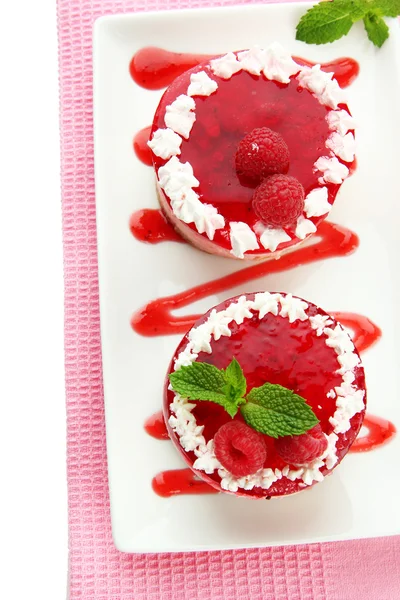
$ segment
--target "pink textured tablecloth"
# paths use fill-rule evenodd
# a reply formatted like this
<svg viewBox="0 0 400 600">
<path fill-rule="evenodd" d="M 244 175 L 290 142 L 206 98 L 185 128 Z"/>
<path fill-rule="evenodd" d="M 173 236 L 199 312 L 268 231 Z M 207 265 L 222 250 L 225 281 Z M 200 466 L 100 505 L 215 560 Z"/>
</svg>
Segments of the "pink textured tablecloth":
<svg viewBox="0 0 400 600">
<path fill-rule="evenodd" d="M 198 600 L 246 599 L 281 600 L 398 600 L 400 596 L 400 537 L 360 541 L 247 550 L 188 554 L 129 555 L 118 552 L 112 542 L 109 511 L 99 320 L 93 153 L 92 106 L 92 28 L 94 20 L 101 15 L 136 11 L 205 6 L 208 1 L 172 0 L 58 0 L 61 119 L 62 184 L 65 273 L 65 337 L 68 437 L 69 533 L 70 558 L 69 571 L 71 600 Z M 221 0 L 214 5 L 235 5 L 233 0 Z"/>
</svg>

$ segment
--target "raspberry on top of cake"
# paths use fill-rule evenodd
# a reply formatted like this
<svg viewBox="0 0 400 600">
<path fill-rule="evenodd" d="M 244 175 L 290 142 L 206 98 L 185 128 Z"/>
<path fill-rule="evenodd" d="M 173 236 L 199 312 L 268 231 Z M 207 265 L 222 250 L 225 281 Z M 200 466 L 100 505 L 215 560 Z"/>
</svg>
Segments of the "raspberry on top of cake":
<svg viewBox="0 0 400 600">
<path fill-rule="evenodd" d="M 229 53 L 201 64 L 179 76 L 166 90 L 156 111 L 149 142 L 156 174 L 159 199 L 164 212 L 177 230 L 194 245 L 211 253 L 243 259 L 273 256 L 302 241 L 317 231 L 318 225 L 327 217 L 341 185 L 348 175 L 355 151 L 354 124 L 344 93 L 331 73 L 323 72 L 318 64 L 312 67 L 299 65 L 279 44 L 274 43 L 265 49 L 257 48 Z"/>
</svg>

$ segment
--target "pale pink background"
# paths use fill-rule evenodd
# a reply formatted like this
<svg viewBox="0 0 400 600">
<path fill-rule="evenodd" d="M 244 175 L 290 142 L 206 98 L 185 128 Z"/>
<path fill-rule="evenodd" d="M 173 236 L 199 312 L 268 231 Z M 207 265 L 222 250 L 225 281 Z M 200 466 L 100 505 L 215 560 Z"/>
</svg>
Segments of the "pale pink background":
<svg viewBox="0 0 400 600">
<path fill-rule="evenodd" d="M 342 543 L 189 554 L 129 555 L 118 552 L 112 542 L 109 512 L 99 320 L 93 154 L 92 101 L 92 26 L 95 19 L 104 14 L 171 8 L 209 6 L 207 1 L 164 0 L 58 0 L 60 60 L 62 181 L 65 270 L 65 337 L 68 437 L 69 527 L 70 562 L 70 598 L 86 600 L 195 600 L 252 599 L 275 600 L 397 600 L 400 596 L 400 537 Z M 236 1 L 222 0 L 214 5 L 232 5 Z"/>
</svg>

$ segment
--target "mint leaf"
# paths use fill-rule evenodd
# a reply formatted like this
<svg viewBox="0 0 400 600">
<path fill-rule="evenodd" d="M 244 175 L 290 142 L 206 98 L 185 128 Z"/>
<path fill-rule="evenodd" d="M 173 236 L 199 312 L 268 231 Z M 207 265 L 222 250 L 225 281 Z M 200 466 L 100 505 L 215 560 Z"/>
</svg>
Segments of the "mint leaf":
<svg viewBox="0 0 400 600">
<path fill-rule="evenodd" d="M 226 372 L 210 364 L 201 362 L 195 362 L 188 366 L 183 366 L 177 371 L 169 375 L 170 382 L 174 390 L 183 397 L 193 400 L 206 401 L 210 401 L 221 405 L 228 413 L 232 418 L 236 415 L 238 408 L 245 400 L 237 397 L 237 393 L 226 395 L 230 385 L 226 377 Z"/>
<path fill-rule="evenodd" d="M 213 365 L 201 362 L 195 362 L 188 366 L 183 366 L 177 371 L 170 374 L 169 378 L 174 390 L 182 396 L 189 399 L 196 400 L 212 400 L 215 398 L 221 401 L 225 401 L 225 395 L 223 391 L 226 381 L 223 372 Z"/>
<path fill-rule="evenodd" d="M 363 20 L 364 24 L 368 37 L 376 46 L 380 48 L 389 36 L 389 31 L 388 27 L 382 17 L 378 16 L 371 12 L 365 16 Z"/>
<path fill-rule="evenodd" d="M 391 17 L 395 17 L 400 15 L 400 0 L 373 0 L 368 4 L 368 8 L 372 11 L 377 15 Z"/>
<path fill-rule="evenodd" d="M 282 386 L 267 383 L 258 388 L 253 388 L 247 397 L 247 403 L 241 407 L 241 412 L 247 424 L 256 430 L 271 437 L 276 438 L 289 435 L 301 435 L 313 427 L 319 422 L 311 408 L 302 397 L 296 394 L 292 391 Z"/>
<path fill-rule="evenodd" d="M 227 382 L 225 392 L 228 397 L 233 401 L 241 399 L 245 402 L 243 397 L 246 393 L 247 386 L 245 377 L 243 372 L 236 358 L 233 358 L 231 362 L 228 366 L 225 371 L 225 378 Z"/>
<path fill-rule="evenodd" d="M 330 43 L 348 34 L 354 22 L 362 18 L 366 12 L 365 2 L 360 0 L 334 0 L 329 2 L 322 2 L 314 6 L 304 14 L 296 28 L 296 39 L 309 43 L 319 44 Z"/>
</svg>

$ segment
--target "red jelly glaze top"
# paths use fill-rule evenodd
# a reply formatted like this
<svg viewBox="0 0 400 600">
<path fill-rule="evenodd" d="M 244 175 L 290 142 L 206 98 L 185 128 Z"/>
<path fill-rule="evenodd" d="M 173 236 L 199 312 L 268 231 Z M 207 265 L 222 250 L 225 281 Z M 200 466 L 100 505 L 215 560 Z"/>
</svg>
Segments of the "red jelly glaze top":
<svg viewBox="0 0 400 600">
<path fill-rule="evenodd" d="M 240 182 L 235 169 L 235 154 L 240 140 L 255 128 L 267 127 L 281 134 L 290 150 L 290 166 L 287 174 L 297 178 L 303 186 L 306 195 L 313 189 L 321 185 L 318 180 L 322 173 L 315 172 L 313 165 L 319 157 L 329 155 L 325 143 L 330 133 L 325 116 L 331 109 L 323 105 L 306 89 L 300 87 L 296 78 L 292 76 L 289 85 L 267 80 L 263 75 L 255 76 L 241 70 L 226 81 L 214 75 L 207 63 L 203 63 L 179 76 L 165 92 L 157 109 L 153 123 L 151 137 L 156 130 L 165 128 L 164 118 L 167 107 L 181 94 L 186 94 L 192 72 L 204 71 L 218 83 L 218 90 L 209 96 L 195 96 L 196 108 L 196 119 L 188 140 L 183 139 L 179 159 L 182 163 L 190 162 L 201 185 L 194 189 L 204 203 L 212 204 L 225 219 L 226 227 L 215 232 L 214 243 L 226 249 L 231 249 L 229 221 L 243 221 L 252 228 L 258 220 L 251 203 L 254 189 Z M 279 245 L 279 251 L 300 241 L 294 234 L 295 225 L 284 228 L 292 240 Z M 341 186 L 327 182 L 329 204 L 333 203 Z M 153 155 L 153 161 L 156 171 L 168 161 Z M 260 249 L 245 252 L 247 254 L 264 254 L 269 252 L 260 245 Z M 310 218 L 316 226 L 325 219 L 326 215 Z M 197 232 L 195 225 L 191 223 L 186 225 Z M 350 110 L 344 103 L 338 107 Z"/>
<path fill-rule="evenodd" d="M 333 387 L 342 385 L 342 377 L 337 372 L 339 366 L 335 350 L 325 345 L 326 336 L 317 336 L 310 326 L 309 320 L 289 323 L 289 319 L 269 314 L 260 320 L 257 311 L 252 319 L 247 319 L 239 326 L 234 321 L 230 323 L 231 337 L 223 336 L 217 342 L 212 338 L 212 354 L 200 353 L 197 360 L 213 364 L 219 368 L 225 368 L 234 356 L 239 361 L 247 380 L 247 393 L 253 388 L 268 382 L 285 386 L 305 398 L 315 413 L 325 434 L 329 435 L 334 430 L 328 419 L 335 413 L 336 400 L 325 396 Z M 203 434 L 207 442 L 213 438 L 219 427 L 230 420 L 229 415 L 216 403 L 195 401 L 196 407 L 193 411 L 198 425 L 204 425 Z M 240 489 L 234 494 L 254 497 L 280 496 L 294 493 L 307 488 L 300 479 L 292 481 L 283 476 L 268 489 L 254 487 L 251 491 Z M 366 409 L 351 418 L 351 428 L 346 432 L 338 435 L 336 450 L 338 458 L 335 468 L 345 455 L 354 441 L 361 427 Z M 191 468 L 196 458 L 193 452 L 183 451 L 178 438 L 169 425 L 170 405 L 175 395 L 168 387 L 169 381 L 167 376 L 164 393 L 164 413 L 170 437 Z M 267 446 L 267 458 L 264 468 L 282 469 L 286 463 L 275 453 L 273 439 L 264 435 Z M 196 470 L 197 475 L 221 491 L 220 484 L 221 479 L 217 473 L 209 475 Z M 354 386 L 365 391 L 364 369 L 356 366 Z M 174 360 L 189 342 L 187 333 L 179 345 L 171 362 L 168 373 L 173 371 Z M 326 315 L 324 311 L 309 302 L 307 314 L 312 317 L 317 314 Z M 232 298 L 215 307 L 217 311 L 224 310 L 236 299 Z M 205 322 L 211 313 L 212 308 L 195 323 L 195 328 Z M 325 466 L 321 471 L 324 475 L 330 472 Z M 247 294 L 247 299 L 252 300 L 255 294 Z M 331 317 L 334 322 L 330 327 L 334 328 L 337 322 Z M 242 419 L 239 412 L 235 419 Z"/>
</svg>

